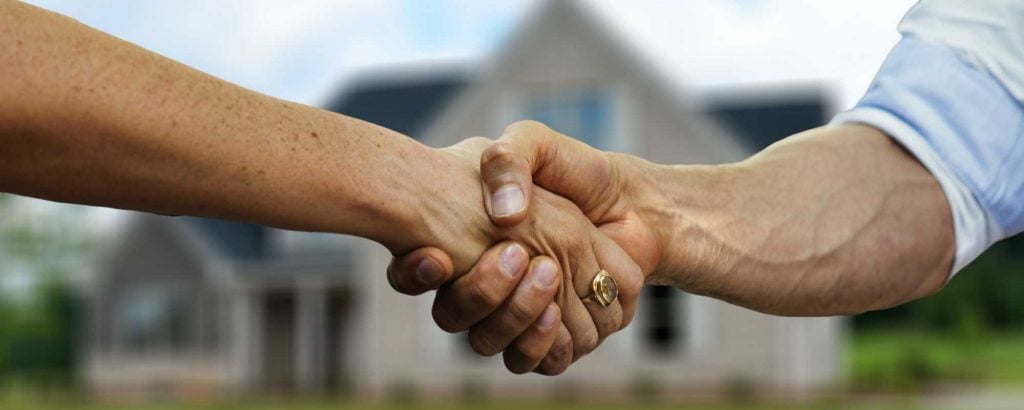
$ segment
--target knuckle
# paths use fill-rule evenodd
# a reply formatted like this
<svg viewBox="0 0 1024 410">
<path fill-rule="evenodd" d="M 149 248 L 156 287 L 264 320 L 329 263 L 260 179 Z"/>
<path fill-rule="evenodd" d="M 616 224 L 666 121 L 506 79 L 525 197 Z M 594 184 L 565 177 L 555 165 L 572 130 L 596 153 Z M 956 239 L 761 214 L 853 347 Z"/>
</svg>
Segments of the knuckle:
<svg viewBox="0 0 1024 410">
<path fill-rule="evenodd" d="M 515 324 L 527 324 L 532 322 L 537 318 L 536 309 L 527 301 L 522 298 L 517 298 L 508 304 L 507 315 L 508 320 Z"/>
<path fill-rule="evenodd" d="M 568 366 L 564 364 L 560 363 L 556 365 L 545 366 L 537 371 L 539 374 L 547 376 L 556 376 L 562 374 L 566 370 Z"/>
<path fill-rule="evenodd" d="M 492 310 L 498 306 L 501 303 L 502 299 L 492 287 L 477 283 L 466 289 L 466 300 L 470 307 L 476 309 L 487 309 Z"/>
<path fill-rule="evenodd" d="M 493 140 L 480 136 L 474 136 L 467 139 L 464 141 L 472 145 L 487 145 L 493 143 Z"/>
<path fill-rule="evenodd" d="M 488 147 L 481 155 L 481 164 L 493 164 L 508 163 L 514 161 L 516 153 L 509 143 L 502 142 L 497 142 Z"/>
<path fill-rule="evenodd" d="M 531 371 L 540 363 L 544 356 L 543 352 L 538 353 L 532 352 L 528 349 L 524 349 L 523 346 L 514 346 L 505 351 L 504 357 L 505 367 L 514 374 L 524 374 Z"/>
<path fill-rule="evenodd" d="M 604 334 L 603 337 L 606 337 L 612 333 L 621 330 L 624 326 L 624 318 L 622 309 L 614 309 L 614 310 L 608 320 L 609 325 L 607 334 Z"/>
<path fill-rule="evenodd" d="M 620 303 L 620 308 L 618 314 L 617 313 L 619 326 L 617 327 L 616 331 L 619 331 L 628 327 L 634 316 L 635 308 L 628 311 L 622 308 Z"/>
<path fill-rule="evenodd" d="M 472 349 L 478 354 L 487 357 L 492 356 L 502 351 L 502 347 L 498 345 L 488 333 L 474 329 L 470 329 L 469 340 Z"/>
<path fill-rule="evenodd" d="M 592 330 L 579 335 L 574 336 L 575 346 L 574 344 L 573 351 L 577 354 L 577 358 L 590 353 L 596 349 L 599 343 L 599 336 L 596 330 Z"/>
<path fill-rule="evenodd" d="M 507 134 L 519 132 L 527 132 L 538 127 L 546 127 L 541 123 L 534 120 L 522 120 L 511 123 L 506 129 L 505 132 Z"/>
<path fill-rule="evenodd" d="M 570 343 L 563 343 L 554 345 L 543 359 L 541 363 L 536 370 L 536 372 L 543 375 L 552 376 L 563 373 L 567 368 L 571 360 L 572 352 Z"/>
<path fill-rule="evenodd" d="M 520 356 L 524 358 L 524 361 L 532 363 L 539 363 L 551 349 L 539 343 L 519 343 L 514 347 Z"/>
<path fill-rule="evenodd" d="M 633 298 L 637 298 L 641 293 L 644 285 L 643 274 L 634 274 L 628 276 L 626 286 L 627 296 Z"/>
<path fill-rule="evenodd" d="M 547 125 L 539 121 L 533 120 L 522 120 L 514 122 L 505 128 L 505 134 L 521 134 L 528 135 L 541 132 L 545 132 L 550 130 Z"/>
</svg>

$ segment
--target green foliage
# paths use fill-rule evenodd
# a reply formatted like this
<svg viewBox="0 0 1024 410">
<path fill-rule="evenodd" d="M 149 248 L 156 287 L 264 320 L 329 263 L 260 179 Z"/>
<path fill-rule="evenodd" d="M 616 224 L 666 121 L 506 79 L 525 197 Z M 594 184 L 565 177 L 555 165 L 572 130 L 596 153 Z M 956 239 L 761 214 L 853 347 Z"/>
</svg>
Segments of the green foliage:
<svg viewBox="0 0 1024 410">
<path fill-rule="evenodd" d="M 862 331 L 853 337 L 846 352 L 846 366 L 849 376 L 849 381 L 855 390 L 888 391 L 918 391 L 937 381 L 951 381 L 964 380 L 996 382 L 1002 384 L 1024 384 L 1024 332 L 1004 333 L 990 333 L 982 340 L 963 340 L 946 334 L 935 332 L 895 331 Z"/>
<path fill-rule="evenodd" d="M 891 309 L 854 316 L 854 327 L 858 330 L 889 328 L 932 330 L 964 338 L 978 338 L 991 330 L 1003 330 L 1024 329 L 1024 235 L 1019 235 L 998 243 L 965 269 L 957 274 L 944 289 L 935 295 Z"/>
<path fill-rule="evenodd" d="M 30 304 L 0 304 L 0 319 L 4 325 L 0 327 L 0 380 L 50 387 L 68 387 L 74 384 L 74 370 L 77 363 L 76 348 L 76 322 L 77 302 L 68 286 L 61 282 L 50 282 L 35 289 L 38 294 Z"/>
<path fill-rule="evenodd" d="M 80 310 L 69 281 L 69 276 L 92 264 L 96 251 L 94 235 L 88 228 L 86 209 L 81 207 L 45 205 L 39 201 L 0 194 L 0 258 L 4 263 L 0 265 L 0 383 L 52 387 L 66 387 L 72 385 L 77 361 L 76 353 L 79 318 L 77 314 Z M 25 276 L 30 279 L 25 287 Z M 9 287 L 13 282 L 18 286 Z"/>
</svg>

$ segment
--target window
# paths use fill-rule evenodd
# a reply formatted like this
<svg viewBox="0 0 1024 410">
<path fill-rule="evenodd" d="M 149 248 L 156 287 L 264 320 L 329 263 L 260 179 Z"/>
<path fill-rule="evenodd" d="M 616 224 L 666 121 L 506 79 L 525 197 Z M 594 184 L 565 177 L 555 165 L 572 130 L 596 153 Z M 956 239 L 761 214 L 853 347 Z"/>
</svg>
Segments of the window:
<svg viewBox="0 0 1024 410">
<path fill-rule="evenodd" d="M 682 292 L 678 289 L 666 286 L 653 286 L 646 289 L 647 295 L 644 299 L 647 321 L 644 335 L 649 347 L 654 351 L 660 353 L 668 353 L 676 351 L 679 347 L 684 337 L 683 330 Z"/>
<path fill-rule="evenodd" d="M 127 351 L 138 353 L 169 352 L 185 350 L 188 338 L 188 302 L 184 287 L 171 284 L 141 284 L 127 288 L 117 307 L 118 346 Z"/>
<path fill-rule="evenodd" d="M 533 93 L 526 98 L 523 105 L 522 112 L 524 118 L 542 122 L 558 132 L 578 139 L 598 149 L 610 149 L 614 123 L 614 100 L 612 92 L 606 89 L 582 87 L 549 92 Z"/>
</svg>

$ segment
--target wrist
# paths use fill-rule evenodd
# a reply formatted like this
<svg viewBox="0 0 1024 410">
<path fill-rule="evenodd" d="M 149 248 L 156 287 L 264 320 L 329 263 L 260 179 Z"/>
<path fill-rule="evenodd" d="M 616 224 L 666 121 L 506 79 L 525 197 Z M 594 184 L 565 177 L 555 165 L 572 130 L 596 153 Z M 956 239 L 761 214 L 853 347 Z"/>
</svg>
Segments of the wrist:
<svg viewBox="0 0 1024 410">
<path fill-rule="evenodd" d="M 450 149 L 437 149 L 420 145 L 414 172 L 410 172 L 411 184 L 400 205 L 401 210 L 396 219 L 397 245 L 391 248 L 394 253 L 404 253 L 414 249 L 427 246 L 440 248 L 449 254 L 457 270 L 467 270 L 494 240 L 493 228 L 484 208 L 483 200 L 484 196 L 478 168 L 478 155 Z"/>
<path fill-rule="evenodd" d="M 640 183 L 633 187 L 633 200 L 640 218 L 654 230 L 662 251 L 657 264 L 647 277 L 648 284 L 674 286 L 693 293 L 705 294 L 714 293 L 712 288 L 730 268 L 734 262 L 729 248 L 724 246 L 726 233 L 721 231 L 728 228 L 727 219 L 737 205 L 739 194 L 735 181 L 738 168 L 732 165 L 674 165 L 670 166 L 648 163 L 642 170 L 643 177 L 637 179 Z"/>
</svg>

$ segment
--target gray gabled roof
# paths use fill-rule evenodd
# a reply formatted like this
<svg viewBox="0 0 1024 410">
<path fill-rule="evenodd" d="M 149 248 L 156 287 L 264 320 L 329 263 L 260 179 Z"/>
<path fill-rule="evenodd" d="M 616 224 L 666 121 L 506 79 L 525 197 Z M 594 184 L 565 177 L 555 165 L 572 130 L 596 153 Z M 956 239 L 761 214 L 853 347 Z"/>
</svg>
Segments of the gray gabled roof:
<svg viewBox="0 0 1024 410">
<path fill-rule="evenodd" d="M 326 109 L 368 121 L 411 136 L 417 135 L 456 94 L 472 83 L 467 75 L 453 72 L 445 72 L 411 78 L 403 74 L 394 74 L 394 80 L 390 79 L 388 74 L 379 74 L 369 82 L 340 93 L 324 107 Z M 728 98 L 717 98 L 713 95 L 707 96 L 702 112 L 741 139 L 745 145 L 756 152 L 785 137 L 824 124 L 827 118 L 827 94 L 822 90 L 792 94 L 780 90 L 777 97 L 765 96 L 763 90 L 759 90 L 755 98 L 745 99 L 734 90 L 725 93 Z"/>
<path fill-rule="evenodd" d="M 268 228 L 259 225 L 240 223 L 216 219 L 184 216 L 179 218 L 181 223 L 185 224 L 205 238 L 211 246 L 215 247 L 215 251 L 224 258 L 234 260 L 248 260 L 264 258 L 268 256 L 267 235 Z"/>
<path fill-rule="evenodd" d="M 715 102 L 713 96 L 702 111 L 709 117 L 744 140 L 745 145 L 751 148 L 754 152 L 759 151 L 777 141 L 790 135 L 823 125 L 827 120 L 828 112 L 825 93 L 796 96 L 782 94 L 778 98 L 750 100 L 737 99 L 733 95 L 728 102 L 723 101 Z"/>
<path fill-rule="evenodd" d="M 455 72 L 445 72 L 420 75 L 414 77 L 403 74 L 353 81 L 357 85 L 339 94 L 322 107 L 328 110 L 380 125 L 390 129 L 415 138 L 424 126 L 428 124 L 451 98 L 469 82 L 465 75 Z"/>
<path fill-rule="evenodd" d="M 347 274 L 354 265 L 352 250 L 348 247 L 340 247 L 312 252 L 281 252 L 273 247 L 269 240 L 274 229 L 258 225 L 208 218 L 183 216 L 174 218 L 173 222 L 186 231 L 185 240 L 197 241 L 195 245 L 202 248 L 201 252 L 195 252 L 197 258 L 214 258 L 213 265 L 206 265 L 210 269 L 221 270 L 228 274 L 234 275 L 236 280 L 246 281 L 268 279 L 288 279 L 300 275 L 304 276 L 315 275 L 336 277 L 340 274 Z"/>
</svg>

